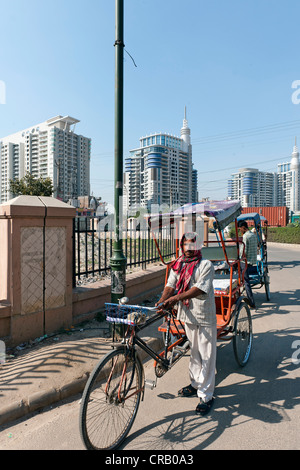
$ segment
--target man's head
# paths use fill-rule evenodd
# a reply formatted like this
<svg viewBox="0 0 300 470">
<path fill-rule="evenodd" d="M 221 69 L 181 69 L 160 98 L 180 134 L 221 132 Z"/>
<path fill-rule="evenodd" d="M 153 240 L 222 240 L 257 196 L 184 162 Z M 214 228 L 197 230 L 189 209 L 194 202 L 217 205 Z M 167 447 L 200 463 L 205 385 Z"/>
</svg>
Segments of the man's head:
<svg viewBox="0 0 300 470">
<path fill-rule="evenodd" d="M 198 235 L 194 232 L 189 232 L 184 234 L 181 240 L 181 248 L 184 255 L 188 258 L 195 256 L 196 252 L 200 251 L 200 247 L 198 239 Z"/>
<path fill-rule="evenodd" d="M 238 227 L 243 235 L 245 233 L 248 231 L 248 225 L 246 221 L 239 221 L 238 223 Z"/>
</svg>

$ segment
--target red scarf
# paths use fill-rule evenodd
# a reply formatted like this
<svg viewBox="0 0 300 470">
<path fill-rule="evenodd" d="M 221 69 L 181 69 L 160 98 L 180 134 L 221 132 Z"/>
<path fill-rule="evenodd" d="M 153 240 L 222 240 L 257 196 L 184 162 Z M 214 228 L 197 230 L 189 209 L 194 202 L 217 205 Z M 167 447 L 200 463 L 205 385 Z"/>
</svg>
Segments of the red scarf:
<svg viewBox="0 0 300 470">
<path fill-rule="evenodd" d="M 200 262 L 201 262 L 202 256 L 201 250 L 197 250 L 192 258 L 187 258 L 184 254 L 179 257 L 174 263 L 172 267 L 175 273 L 180 273 L 179 278 L 176 287 L 177 293 L 179 294 L 188 290 L 189 284 L 194 271 Z M 183 304 L 189 307 L 189 299 L 183 300 Z"/>
</svg>

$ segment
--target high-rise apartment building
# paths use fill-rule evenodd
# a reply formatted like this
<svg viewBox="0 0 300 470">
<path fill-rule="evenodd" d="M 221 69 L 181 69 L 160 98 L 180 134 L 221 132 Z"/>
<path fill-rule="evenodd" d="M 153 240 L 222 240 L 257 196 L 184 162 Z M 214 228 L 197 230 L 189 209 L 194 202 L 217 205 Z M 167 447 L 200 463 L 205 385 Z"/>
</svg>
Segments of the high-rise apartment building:
<svg viewBox="0 0 300 470">
<path fill-rule="evenodd" d="M 197 170 L 193 168 L 192 171 L 192 202 L 198 202 L 199 198 L 198 189 L 198 172 Z"/>
<path fill-rule="evenodd" d="M 53 183 L 54 191 L 54 196 L 66 202 L 70 199 L 90 194 L 90 169 L 91 139 L 75 134 L 75 127 L 80 121 L 69 116 L 57 116 L 42 123 L 0 139 L 0 204 L 14 197 L 9 191 L 9 183 L 10 179 L 22 178 L 28 172 L 37 177 L 50 177 Z"/>
<path fill-rule="evenodd" d="M 123 195 L 125 208 L 130 208 L 142 207 L 150 209 L 151 206 L 156 205 L 162 206 L 164 204 L 168 206 L 181 205 L 191 202 L 197 202 L 197 170 L 193 169 L 192 158 L 192 148 L 189 129 L 185 111 L 183 125 L 180 138 L 169 134 L 161 133 L 157 133 L 144 137 L 140 137 L 140 147 L 130 151 L 130 156 L 125 161 L 124 190 Z"/>
<path fill-rule="evenodd" d="M 231 199 L 236 199 L 241 201 L 242 207 L 272 206 L 276 205 L 277 197 L 277 177 L 276 173 L 262 172 L 255 168 L 242 168 L 236 173 L 232 174 L 231 178 L 228 182 L 228 197 Z"/>
<path fill-rule="evenodd" d="M 236 199 L 240 200 L 243 207 L 287 206 L 291 212 L 300 212 L 300 178 L 299 174 L 300 170 L 298 146 L 294 145 L 291 161 L 278 164 L 278 171 L 273 173 L 263 172 L 253 168 L 244 168 L 233 174 L 228 181 L 228 195 L 229 199 Z"/>
<path fill-rule="evenodd" d="M 299 154 L 297 146 L 295 141 L 295 145 L 293 149 L 291 162 L 289 162 L 278 164 L 278 205 L 290 207 L 289 208 L 291 212 L 300 212 L 300 181 L 299 172 L 300 168 L 299 159 Z"/>
</svg>

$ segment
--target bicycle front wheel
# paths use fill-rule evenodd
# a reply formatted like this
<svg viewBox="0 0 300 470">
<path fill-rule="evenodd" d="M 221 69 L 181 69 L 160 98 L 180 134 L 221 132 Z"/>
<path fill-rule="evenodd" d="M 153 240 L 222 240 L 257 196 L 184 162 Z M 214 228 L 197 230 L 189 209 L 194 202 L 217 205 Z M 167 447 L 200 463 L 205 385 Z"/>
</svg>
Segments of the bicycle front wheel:
<svg viewBox="0 0 300 470">
<path fill-rule="evenodd" d="M 116 349 L 106 355 L 97 365 L 89 378 L 82 396 L 80 412 L 80 431 L 83 442 L 88 450 L 112 450 L 118 448 L 128 434 L 136 416 L 143 390 L 143 367 L 138 356 L 133 359 L 125 349 Z"/>
</svg>

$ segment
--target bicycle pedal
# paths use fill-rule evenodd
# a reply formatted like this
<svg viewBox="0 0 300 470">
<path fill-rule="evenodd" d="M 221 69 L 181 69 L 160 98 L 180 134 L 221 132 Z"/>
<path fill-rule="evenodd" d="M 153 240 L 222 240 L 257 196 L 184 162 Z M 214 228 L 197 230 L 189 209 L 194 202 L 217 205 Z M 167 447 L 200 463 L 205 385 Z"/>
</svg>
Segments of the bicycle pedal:
<svg viewBox="0 0 300 470">
<path fill-rule="evenodd" d="M 156 381 L 148 380 L 150 379 L 145 379 L 145 387 L 151 389 L 152 391 L 155 387 L 156 389 Z"/>
<path fill-rule="evenodd" d="M 173 359 L 176 359 L 180 354 L 180 357 L 183 353 L 183 351 L 181 350 L 177 347 L 173 349 Z"/>
<path fill-rule="evenodd" d="M 189 341 L 187 341 L 181 346 L 177 345 L 175 349 L 174 347 L 174 350 L 180 352 L 181 354 L 186 352 L 189 346 Z"/>
</svg>

